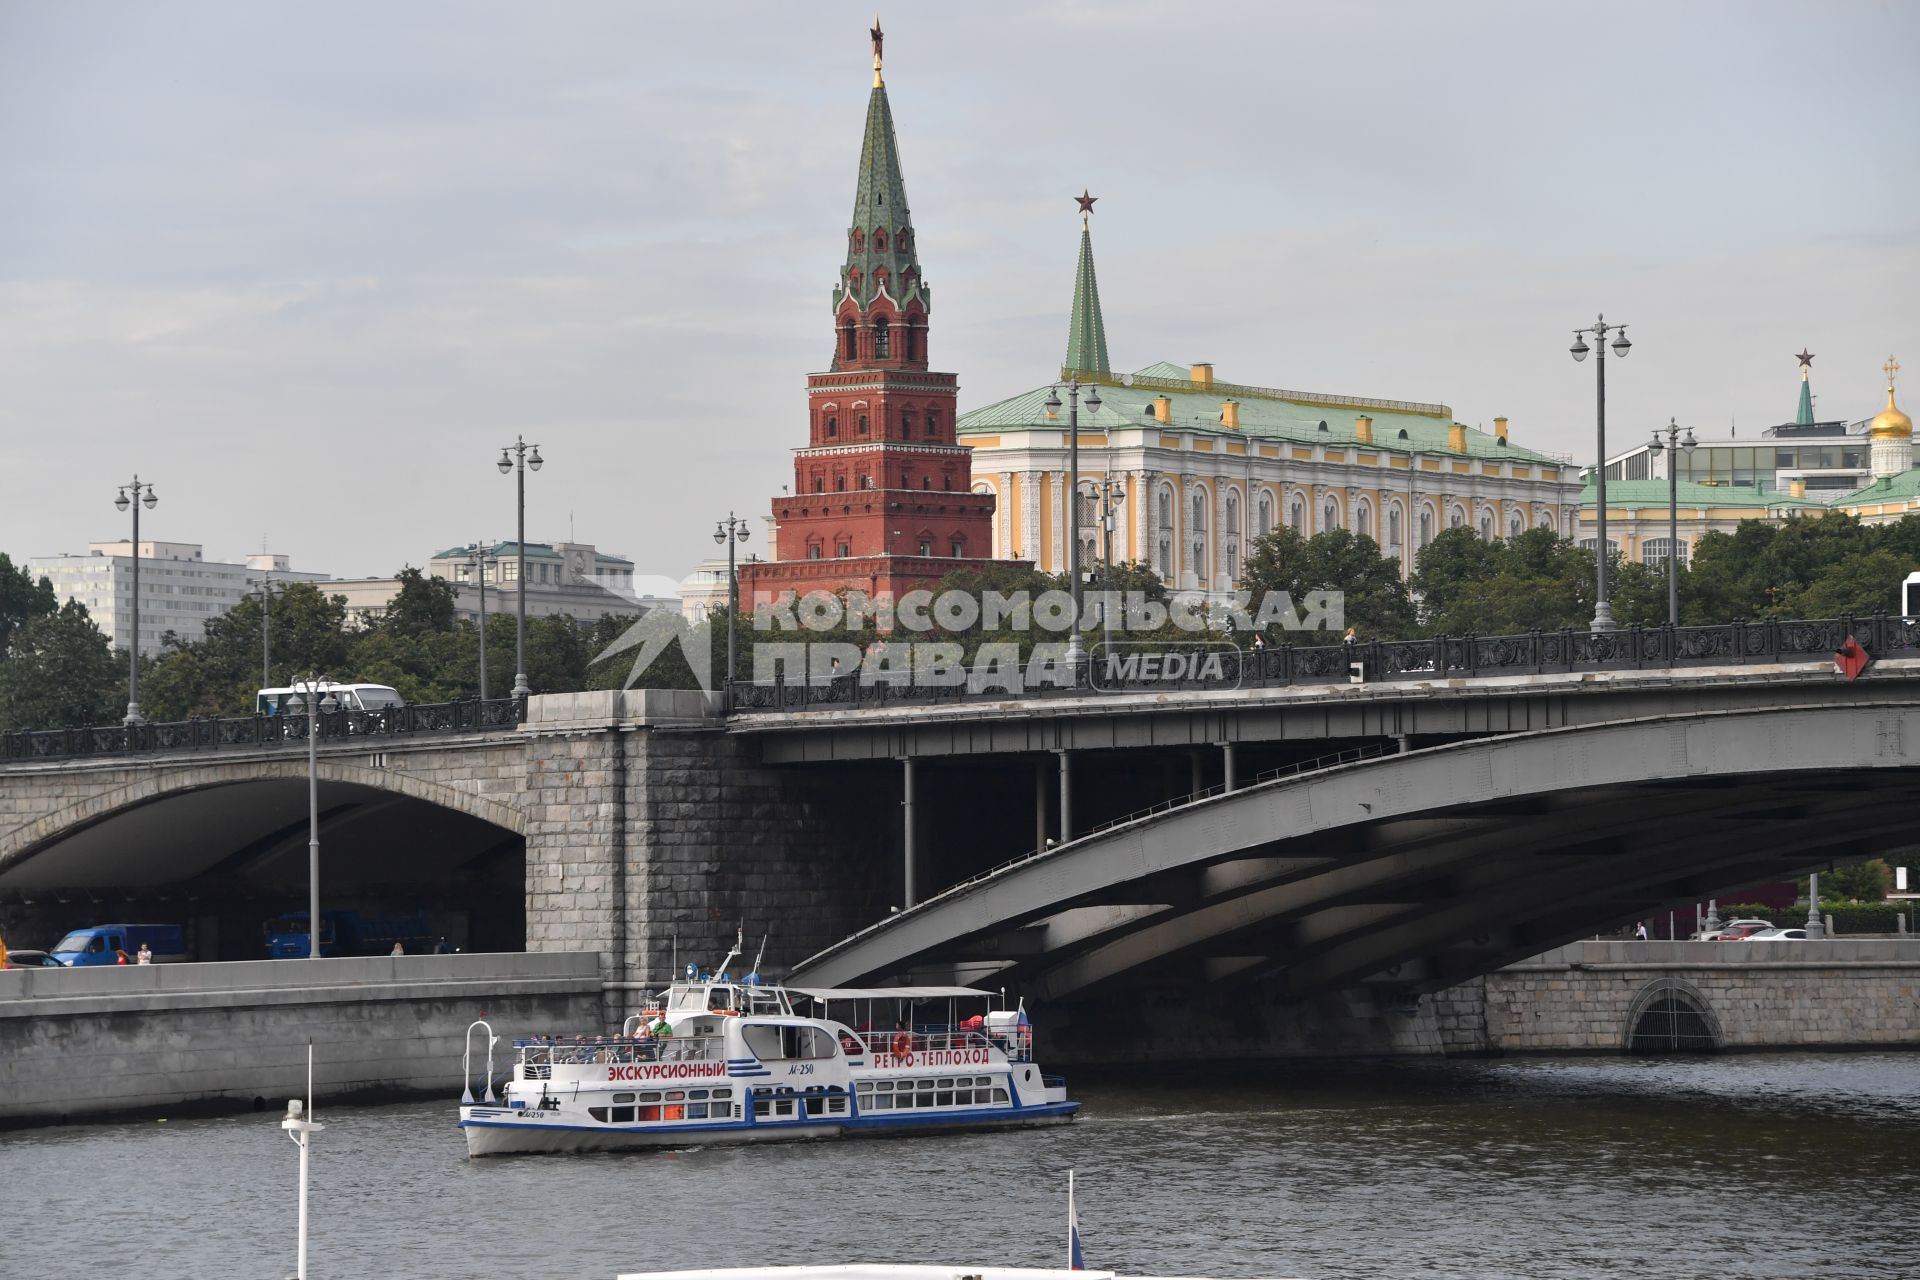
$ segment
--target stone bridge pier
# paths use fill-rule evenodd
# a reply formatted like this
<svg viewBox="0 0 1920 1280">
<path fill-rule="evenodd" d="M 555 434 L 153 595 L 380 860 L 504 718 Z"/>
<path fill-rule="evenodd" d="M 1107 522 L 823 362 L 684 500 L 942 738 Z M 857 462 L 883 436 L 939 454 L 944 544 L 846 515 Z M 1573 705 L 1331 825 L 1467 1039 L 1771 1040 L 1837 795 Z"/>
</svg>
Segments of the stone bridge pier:
<svg viewBox="0 0 1920 1280">
<path fill-rule="evenodd" d="M 756 743 L 727 733 L 704 693 L 636 690 L 543 696 L 532 701 L 525 739 L 526 945 L 529 951 L 595 951 L 603 958 L 609 1025 L 615 1025 L 676 971 L 691 963 L 712 968 L 744 927 L 746 955 L 734 972 L 745 972 L 764 940 L 768 968 L 782 970 L 884 916 L 898 901 L 898 792 L 892 770 L 879 777 L 857 765 L 802 770 L 762 765 Z"/>
</svg>

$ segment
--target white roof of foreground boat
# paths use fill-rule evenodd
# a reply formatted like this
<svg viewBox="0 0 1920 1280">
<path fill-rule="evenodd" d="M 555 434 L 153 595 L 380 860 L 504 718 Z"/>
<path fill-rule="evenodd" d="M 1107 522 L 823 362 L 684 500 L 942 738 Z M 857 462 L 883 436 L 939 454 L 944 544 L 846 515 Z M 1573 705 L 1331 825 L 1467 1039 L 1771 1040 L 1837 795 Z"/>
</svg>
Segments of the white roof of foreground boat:
<svg viewBox="0 0 1920 1280">
<path fill-rule="evenodd" d="M 616 1280 L 758 1280 L 762 1277 L 776 1277 L 782 1280 L 1207 1280 L 1203 1277 L 1124 1277 L 1113 1271 L 952 1265 L 888 1264 L 810 1265 L 622 1273 Z"/>
<path fill-rule="evenodd" d="M 906 986 L 878 988 L 819 988 L 787 987 L 788 991 L 821 1000 L 907 999 L 914 1000 L 937 998 L 992 998 L 996 993 L 967 987 Z"/>
</svg>

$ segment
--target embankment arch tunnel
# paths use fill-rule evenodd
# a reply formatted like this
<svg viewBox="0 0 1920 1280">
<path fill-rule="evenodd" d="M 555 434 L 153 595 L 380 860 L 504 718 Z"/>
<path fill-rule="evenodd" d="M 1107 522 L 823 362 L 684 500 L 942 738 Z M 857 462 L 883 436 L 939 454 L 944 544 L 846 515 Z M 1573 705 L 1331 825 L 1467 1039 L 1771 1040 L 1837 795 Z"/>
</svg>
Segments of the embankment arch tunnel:
<svg viewBox="0 0 1920 1280">
<path fill-rule="evenodd" d="M 182 924 L 193 959 L 264 959 L 266 922 L 284 911 L 304 911 L 308 905 L 309 793 L 305 759 L 272 762 L 250 778 L 179 785 L 139 784 L 46 816 L 44 836 L 28 832 L 0 853 L 0 924 L 11 947 L 49 946 L 71 927 L 120 921 Z M 410 779 L 399 791 L 372 772 L 323 761 L 318 793 L 321 907 L 390 915 L 422 913 L 430 935 L 466 950 L 522 951 L 525 937 L 525 841 L 521 816 L 508 806 Z"/>
</svg>

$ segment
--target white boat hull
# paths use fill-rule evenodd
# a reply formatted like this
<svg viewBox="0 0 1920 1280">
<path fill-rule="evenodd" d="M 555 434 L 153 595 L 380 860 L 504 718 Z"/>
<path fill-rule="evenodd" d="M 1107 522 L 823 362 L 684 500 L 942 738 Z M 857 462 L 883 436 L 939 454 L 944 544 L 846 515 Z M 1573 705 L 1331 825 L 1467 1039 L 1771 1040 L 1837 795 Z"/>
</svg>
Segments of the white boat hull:
<svg viewBox="0 0 1920 1280">
<path fill-rule="evenodd" d="M 816 1140 L 844 1137 L 906 1136 L 925 1132 L 990 1131 L 1068 1124 L 1080 1108 L 1078 1103 L 1061 1103 L 990 1115 L 930 1115 L 901 1120 L 866 1117 L 843 1121 L 667 1126 L 582 1125 L 544 1120 L 534 1114 L 520 1120 L 499 1108 L 463 1106 L 461 1124 L 470 1156 L 571 1153 Z"/>
</svg>

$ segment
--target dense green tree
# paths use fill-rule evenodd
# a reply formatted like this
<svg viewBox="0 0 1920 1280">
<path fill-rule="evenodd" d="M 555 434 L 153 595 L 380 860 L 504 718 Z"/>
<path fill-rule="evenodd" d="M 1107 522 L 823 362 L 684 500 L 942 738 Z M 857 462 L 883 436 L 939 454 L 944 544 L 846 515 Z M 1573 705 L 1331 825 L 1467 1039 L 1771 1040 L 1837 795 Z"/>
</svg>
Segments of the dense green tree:
<svg viewBox="0 0 1920 1280">
<path fill-rule="evenodd" d="M 36 582 L 24 566 L 16 568 L 8 555 L 0 552 L 0 659 L 7 653 L 14 630 L 26 622 L 51 615 L 59 608 L 59 602 L 50 581 L 43 576 Z"/>
<path fill-rule="evenodd" d="M 1892 885 L 1892 870 L 1884 859 L 1874 858 L 1842 865 L 1820 874 L 1820 890 L 1823 901 L 1879 902 L 1884 900 Z"/>
<path fill-rule="evenodd" d="M 1373 539 L 1344 529 L 1327 530 L 1307 539 L 1291 527 L 1284 526 L 1253 541 L 1242 576 L 1242 587 L 1251 593 L 1250 608 L 1257 612 L 1268 593 L 1286 592 L 1297 608 L 1304 608 L 1310 591 L 1338 591 L 1344 597 L 1344 621 L 1366 640 L 1400 639 L 1412 634 L 1416 616 L 1397 559 L 1383 556 Z M 1269 642 L 1317 643 L 1325 639 L 1269 626 L 1264 629 Z"/>
<path fill-rule="evenodd" d="M 444 579 L 428 576 L 412 566 L 406 566 L 396 575 L 400 586 L 395 598 L 375 625 L 376 629 L 401 637 L 413 637 L 453 631 L 456 611 L 456 596 L 454 586 Z"/>
<path fill-rule="evenodd" d="M 1411 586 L 1419 596 L 1423 625 L 1427 634 L 1520 634 L 1533 630 L 1583 629 L 1592 621 L 1595 588 L 1593 556 L 1547 529 L 1532 529 L 1504 542 L 1487 542 L 1469 527 L 1445 530 L 1419 553 Z"/>
<path fill-rule="evenodd" d="M 31 618 L 16 628 L 6 659 L 0 661 L 0 730 L 57 728 L 116 723 L 127 701 L 124 668 L 84 606 L 71 600 L 52 613 Z"/>
</svg>

